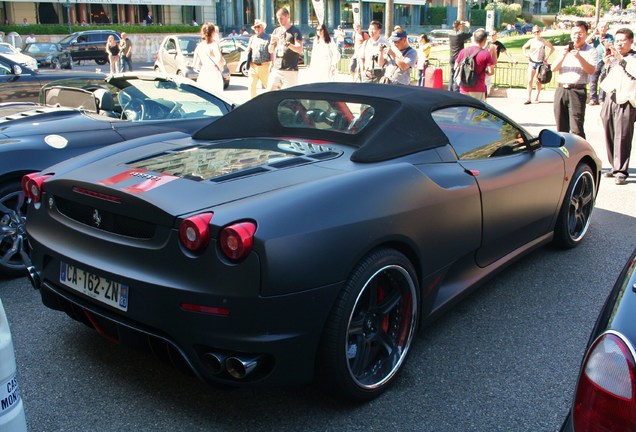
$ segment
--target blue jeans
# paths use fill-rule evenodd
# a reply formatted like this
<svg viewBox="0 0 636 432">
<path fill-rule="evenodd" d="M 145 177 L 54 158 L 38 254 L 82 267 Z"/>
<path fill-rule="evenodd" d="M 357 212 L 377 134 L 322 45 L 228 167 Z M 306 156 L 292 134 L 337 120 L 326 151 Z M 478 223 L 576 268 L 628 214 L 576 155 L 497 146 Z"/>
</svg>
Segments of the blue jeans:
<svg viewBox="0 0 636 432">
<path fill-rule="evenodd" d="M 132 61 L 131 57 L 129 57 L 121 56 L 121 63 L 120 70 L 121 72 L 125 72 L 126 70 L 126 64 L 128 68 L 128 71 L 132 72 L 133 70 L 132 65 Z"/>
</svg>

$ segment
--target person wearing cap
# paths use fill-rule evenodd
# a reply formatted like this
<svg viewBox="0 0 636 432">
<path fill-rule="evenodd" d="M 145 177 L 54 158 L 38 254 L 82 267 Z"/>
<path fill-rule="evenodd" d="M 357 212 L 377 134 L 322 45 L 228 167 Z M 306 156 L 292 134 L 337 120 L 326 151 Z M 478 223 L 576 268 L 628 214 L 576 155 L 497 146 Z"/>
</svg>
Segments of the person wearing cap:
<svg viewBox="0 0 636 432">
<path fill-rule="evenodd" d="M 387 64 L 383 81 L 393 84 L 410 85 L 411 68 L 417 64 L 417 53 L 408 43 L 406 31 L 403 30 L 393 31 L 389 39 L 390 44 L 383 50 Z"/>
<path fill-rule="evenodd" d="M 339 24 L 334 32 L 334 38 L 337 44 L 337 47 L 341 53 L 344 49 L 345 33 L 341 26 Z"/>
<path fill-rule="evenodd" d="M 296 26 L 292 25 L 289 9 L 281 8 L 275 13 L 280 26 L 274 29 L 271 35 L 269 47 L 269 51 L 272 56 L 270 67 L 270 75 L 268 85 L 268 90 L 276 90 L 297 85 L 298 79 L 298 64 L 300 56 L 303 55 L 303 46 L 302 33 Z"/>
<path fill-rule="evenodd" d="M 249 38 L 247 51 L 250 59 L 248 73 L 248 85 L 250 90 L 250 94 L 252 98 L 256 96 L 258 82 L 260 81 L 263 88 L 266 89 L 269 78 L 269 71 L 271 60 L 269 51 L 270 35 L 265 32 L 266 27 L 266 23 L 260 19 L 256 19 L 251 29 L 256 33 Z"/>
</svg>

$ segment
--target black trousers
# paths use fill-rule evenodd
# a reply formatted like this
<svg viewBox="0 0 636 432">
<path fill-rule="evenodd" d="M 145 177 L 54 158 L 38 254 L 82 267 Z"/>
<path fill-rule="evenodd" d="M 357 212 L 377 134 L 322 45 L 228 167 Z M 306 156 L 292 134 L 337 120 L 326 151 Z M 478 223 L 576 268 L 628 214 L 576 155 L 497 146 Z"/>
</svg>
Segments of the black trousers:
<svg viewBox="0 0 636 432">
<path fill-rule="evenodd" d="M 636 120 L 636 109 L 629 102 L 622 104 L 616 103 L 615 93 L 608 94 L 602 106 L 600 115 L 604 125 L 606 146 L 609 161 L 612 166 L 612 173 L 627 177 L 629 176 L 628 169 L 634 131 L 634 123 Z"/>
<path fill-rule="evenodd" d="M 555 92 L 554 105 L 554 111 L 556 124 L 558 132 L 570 132 L 585 138 L 584 126 L 587 92 L 586 88 L 565 88 L 558 86 Z"/>
</svg>

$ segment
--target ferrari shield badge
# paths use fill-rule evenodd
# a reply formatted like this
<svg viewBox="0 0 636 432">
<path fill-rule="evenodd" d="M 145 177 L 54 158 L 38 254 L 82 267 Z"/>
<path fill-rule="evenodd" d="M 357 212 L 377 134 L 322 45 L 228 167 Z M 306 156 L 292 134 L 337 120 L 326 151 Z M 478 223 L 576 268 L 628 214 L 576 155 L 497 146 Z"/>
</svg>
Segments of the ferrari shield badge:
<svg viewBox="0 0 636 432">
<path fill-rule="evenodd" d="M 564 154 L 566 158 L 569 158 L 570 156 L 568 149 L 564 146 L 559 147 L 559 149 L 563 154 Z"/>
</svg>

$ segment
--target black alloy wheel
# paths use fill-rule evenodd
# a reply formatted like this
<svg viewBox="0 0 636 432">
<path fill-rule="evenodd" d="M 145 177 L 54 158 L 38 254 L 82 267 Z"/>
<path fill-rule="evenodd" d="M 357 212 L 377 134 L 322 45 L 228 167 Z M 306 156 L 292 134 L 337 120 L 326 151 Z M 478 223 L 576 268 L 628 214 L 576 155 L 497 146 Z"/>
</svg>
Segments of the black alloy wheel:
<svg viewBox="0 0 636 432">
<path fill-rule="evenodd" d="M 565 248 L 572 248 L 580 244 L 587 232 L 590 224 L 591 218 L 595 203 L 596 193 L 596 186 L 592 169 L 586 164 L 580 164 L 572 177 L 572 180 L 567 190 L 555 227 L 555 243 L 559 246 Z"/>
<path fill-rule="evenodd" d="M 358 400 L 368 400 L 380 395 L 394 380 L 404 363 L 416 331 L 418 319 L 418 281 L 413 266 L 403 254 L 393 249 L 381 249 L 371 253 L 360 262 L 349 278 L 334 306 L 325 328 L 319 354 L 318 364 L 321 381 L 337 389 L 339 393 L 349 399 Z"/>
<path fill-rule="evenodd" d="M 25 227 L 27 202 L 21 188 L 20 183 L 11 183 L 0 186 L 0 274 L 11 277 L 21 276 L 25 274 L 26 264 L 29 260 L 28 256 L 29 251 Z"/>
</svg>

